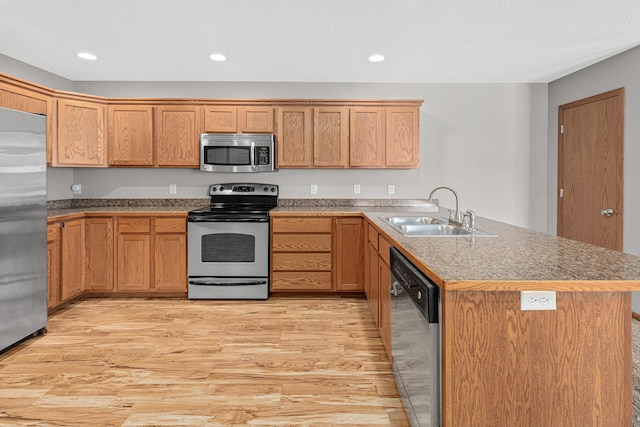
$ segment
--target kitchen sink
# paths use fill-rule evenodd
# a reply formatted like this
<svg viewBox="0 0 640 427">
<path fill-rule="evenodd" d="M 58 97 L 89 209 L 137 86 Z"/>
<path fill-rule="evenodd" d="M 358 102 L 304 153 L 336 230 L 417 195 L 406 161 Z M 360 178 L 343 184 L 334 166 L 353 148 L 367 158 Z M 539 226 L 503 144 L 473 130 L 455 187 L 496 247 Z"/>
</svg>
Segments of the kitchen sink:
<svg viewBox="0 0 640 427">
<path fill-rule="evenodd" d="M 437 237 L 496 237 L 492 234 L 479 229 L 470 230 L 462 226 L 448 223 L 448 220 L 440 217 L 430 217 L 422 216 L 418 217 L 410 216 L 396 216 L 392 217 L 378 217 L 406 236 Z"/>
<path fill-rule="evenodd" d="M 439 217 L 419 216 L 394 216 L 390 217 L 379 217 L 384 221 L 393 226 L 408 225 L 420 225 L 443 224 L 447 224 L 448 220 L 444 218 Z"/>
</svg>

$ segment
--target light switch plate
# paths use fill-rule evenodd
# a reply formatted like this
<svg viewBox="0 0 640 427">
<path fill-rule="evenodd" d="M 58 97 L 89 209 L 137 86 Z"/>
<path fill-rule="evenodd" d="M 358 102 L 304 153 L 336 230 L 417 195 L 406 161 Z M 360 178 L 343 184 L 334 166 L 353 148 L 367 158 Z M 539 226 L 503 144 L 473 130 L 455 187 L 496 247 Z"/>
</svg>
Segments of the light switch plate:
<svg viewBox="0 0 640 427">
<path fill-rule="evenodd" d="M 521 311 L 550 310 L 556 310 L 556 291 L 521 291 L 520 293 Z"/>
</svg>

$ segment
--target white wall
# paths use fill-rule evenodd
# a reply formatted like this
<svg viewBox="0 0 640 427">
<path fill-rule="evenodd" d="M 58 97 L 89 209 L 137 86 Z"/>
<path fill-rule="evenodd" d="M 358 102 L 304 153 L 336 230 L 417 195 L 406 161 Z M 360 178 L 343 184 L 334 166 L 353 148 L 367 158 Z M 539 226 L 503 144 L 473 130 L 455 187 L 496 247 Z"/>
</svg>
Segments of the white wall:
<svg viewBox="0 0 640 427">
<path fill-rule="evenodd" d="M 546 84 L 415 84 L 239 83 L 75 82 L 74 91 L 112 97 L 284 98 L 289 99 L 323 98 L 388 99 L 424 99 L 420 119 L 421 168 L 413 170 L 390 170 L 284 169 L 272 174 L 214 174 L 192 170 L 170 169 L 74 169 L 74 181 L 82 185 L 82 197 L 92 198 L 99 197 L 171 197 L 168 193 L 168 184 L 175 183 L 178 187 L 177 197 L 206 197 L 207 186 L 212 183 L 242 180 L 280 184 L 283 198 L 310 198 L 309 184 L 318 184 L 318 198 L 387 198 L 387 183 L 396 185 L 396 198 L 425 198 L 433 187 L 444 185 L 453 186 L 460 195 L 462 209 L 473 208 L 478 215 L 541 230 L 545 230 L 546 182 Z M 453 197 L 444 191 L 437 194 L 444 206 L 454 206 Z M 361 184 L 361 196 L 353 196 L 353 184 Z"/>
<path fill-rule="evenodd" d="M 637 186 L 640 181 L 640 169 L 637 165 L 640 161 L 640 78 L 640 47 L 638 47 L 555 81 L 549 84 L 548 107 L 548 121 L 549 125 L 548 136 L 549 145 L 548 150 L 548 191 L 547 198 L 549 207 L 547 220 L 549 232 L 555 234 L 557 225 L 557 202 L 556 198 L 557 184 L 558 145 L 557 138 L 558 116 L 558 106 L 621 87 L 625 87 L 624 152 L 624 231 L 624 252 L 640 256 L 640 222 L 634 219 L 640 210 L 640 193 Z M 640 293 L 634 292 L 633 299 L 633 311 L 640 314 Z"/>
<path fill-rule="evenodd" d="M 100 169 L 96 168 L 48 169 L 48 200 L 72 198 L 71 183 L 82 184 L 82 198 L 156 198 L 175 197 L 168 194 L 168 184 L 177 184 L 179 198 L 206 197 L 207 186 L 212 183 L 238 180 L 261 181 L 280 185 L 283 198 L 310 198 L 309 184 L 318 184 L 318 198 L 376 198 L 389 197 L 386 192 L 387 184 L 396 185 L 396 198 L 425 198 L 433 187 L 444 185 L 453 186 L 460 195 L 462 209 L 474 209 L 478 215 L 538 230 L 546 230 L 547 84 L 424 84 L 272 83 L 166 82 L 73 82 L 70 88 L 69 81 L 0 55 L 0 71 L 55 88 L 111 97 L 196 98 L 369 99 L 424 99 L 420 119 L 421 168 L 410 170 L 338 170 L 334 169 L 284 170 L 271 174 L 216 174 L 180 169 Z M 444 191 L 437 194 L 443 206 L 454 207 L 453 197 Z M 361 196 L 353 196 L 353 184 L 361 184 Z"/>
</svg>

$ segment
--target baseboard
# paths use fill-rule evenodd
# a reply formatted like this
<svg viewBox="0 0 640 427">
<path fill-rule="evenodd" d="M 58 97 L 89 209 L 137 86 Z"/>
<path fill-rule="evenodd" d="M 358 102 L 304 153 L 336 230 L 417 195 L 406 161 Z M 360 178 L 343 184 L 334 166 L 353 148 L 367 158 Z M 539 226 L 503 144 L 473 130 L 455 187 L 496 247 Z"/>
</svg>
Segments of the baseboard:
<svg viewBox="0 0 640 427">
<path fill-rule="evenodd" d="M 640 321 L 640 314 L 632 311 L 632 318 L 636 320 Z"/>
</svg>

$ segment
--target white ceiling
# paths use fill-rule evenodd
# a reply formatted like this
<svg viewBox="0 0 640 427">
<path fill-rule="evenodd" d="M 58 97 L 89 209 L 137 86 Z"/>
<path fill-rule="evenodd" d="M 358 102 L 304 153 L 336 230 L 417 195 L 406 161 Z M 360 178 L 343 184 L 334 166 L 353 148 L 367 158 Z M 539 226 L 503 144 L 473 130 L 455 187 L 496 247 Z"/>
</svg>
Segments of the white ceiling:
<svg viewBox="0 0 640 427">
<path fill-rule="evenodd" d="M 306 82 L 548 82 L 640 44 L 640 0 L 174 0 L 0 0 L 0 53 L 75 81 L 249 81 Z M 92 52 L 100 58 L 90 63 L 74 56 L 79 51 Z M 214 52 L 224 53 L 229 60 L 221 63 L 212 61 L 207 57 Z M 376 64 L 367 61 L 371 53 L 383 53 L 387 60 Z"/>
</svg>

